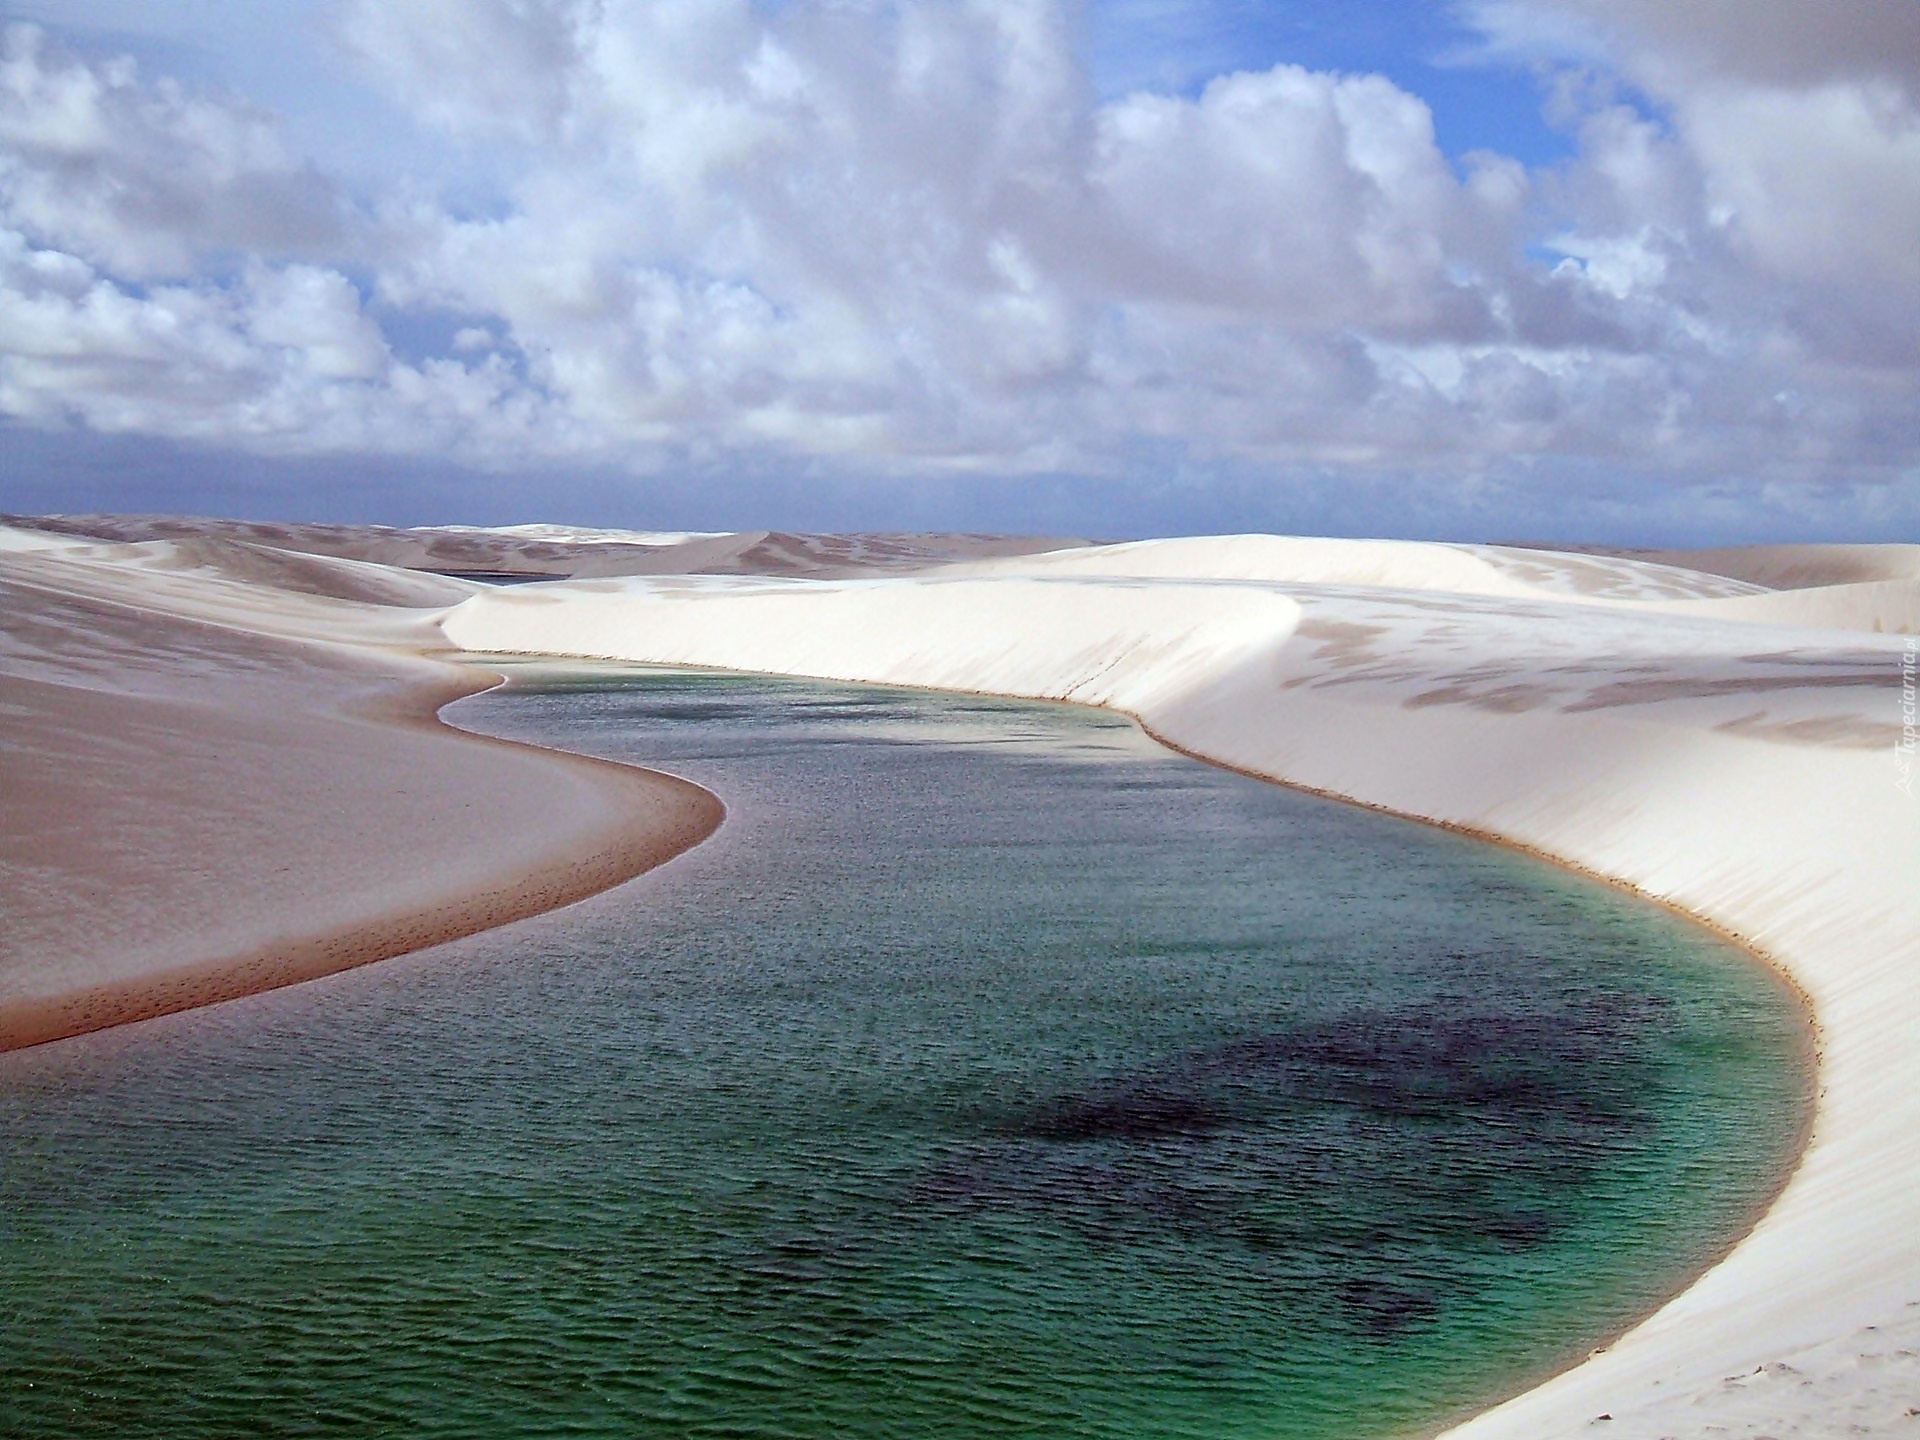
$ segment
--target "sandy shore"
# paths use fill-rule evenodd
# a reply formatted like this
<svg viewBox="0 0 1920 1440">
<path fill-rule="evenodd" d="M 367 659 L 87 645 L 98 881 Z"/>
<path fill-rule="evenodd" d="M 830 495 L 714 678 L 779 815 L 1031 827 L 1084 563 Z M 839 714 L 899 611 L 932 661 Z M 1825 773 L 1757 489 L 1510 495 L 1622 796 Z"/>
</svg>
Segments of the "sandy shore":
<svg viewBox="0 0 1920 1440">
<path fill-rule="evenodd" d="M 418 601 L 458 599 L 467 589 L 341 568 L 322 574 L 334 591 L 366 590 L 413 607 L 272 588 L 261 557 L 213 557 L 140 547 L 19 549 L 0 551 L 0 752 L 6 763 L 5 823 L 0 832 L 0 1049 L 17 1047 L 288 984 L 444 941 L 572 901 L 627 880 L 710 834 L 723 812 L 708 792 L 670 777 L 469 735 L 438 722 L 439 706 L 494 682 L 486 672 L 423 660 L 415 652 L 439 641 Z"/>
<path fill-rule="evenodd" d="M 216 525 L 185 525 L 168 539 L 107 546 L 18 536 L 0 566 L 7 593 L 8 957 L 0 967 L 0 1015 L 92 1001 L 98 1024 L 117 985 L 184 1006 L 268 955 L 298 975 L 329 961 L 301 944 L 367 927 L 400 949 L 553 900 L 581 854 L 606 852 L 648 794 L 689 838 L 712 820 L 711 800 L 656 789 L 609 801 L 607 768 L 452 735 L 428 716 L 462 681 L 420 657 L 436 646 L 675 663 L 1078 701 L 1126 711 L 1177 747 L 1238 769 L 1522 846 L 1630 887 L 1715 925 L 1783 969 L 1805 994 L 1819 1026 L 1819 1102 L 1804 1159 L 1768 1214 L 1720 1265 L 1601 1353 L 1448 1433 L 1459 1438 L 1920 1435 L 1920 760 L 1912 749 L 1920 546 L 1800 547 L 1622 557 L 1481 546 L 1223 536 L 997 556 L 991 543 L 867 538 L 474 532 L 419 543 L 510 570 L 529 545 L 543 570 L 603 577 L 493 591 L 356 562 L 351 538 L 304 539 L 290 527 L 249 527 L 238 545 Z M 15 808 L 13 781 L 45 758 L 48 790 Z"/>
</svg>

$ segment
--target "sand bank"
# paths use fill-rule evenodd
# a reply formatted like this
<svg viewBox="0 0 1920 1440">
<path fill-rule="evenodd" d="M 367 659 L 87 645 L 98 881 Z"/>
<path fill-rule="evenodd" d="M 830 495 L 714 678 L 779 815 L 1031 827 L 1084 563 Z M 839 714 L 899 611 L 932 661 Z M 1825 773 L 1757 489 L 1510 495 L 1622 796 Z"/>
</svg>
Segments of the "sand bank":
<svg viewBox="0 0 1920 1440">
<path fill-rule="evenodd" d="M 568 902 L 624 881 L 705 837 L 722 815 L 714 796 L 674 778 L 469 735 L 436 720 L 440 705 L 493 683 L 493 675 L 419 658 L 438 639 L 422 601 L 458 599 L 468 588 L 345 563 L 157 546 L 44 547 L 18 534 L 0 554 L 0 753 L 6 773 L 0 838 L 0 1049 L 26 1045 L 296 982 L 457 937 Z"/>
<path fill-rule="evenodd" d="M 1451 1432 L 1462 1440 L 1604 1434 L 1623 1436 L 1910 1434 L 1920 1405 L 1920 1358 L 1896 1338 L 1920 1332 L 1920 898 L 1920 775 L 1904 744 L 1902 697 L 1914 647 L 1889 627 L 1913 611 L 1914 585 L 1879 555 L 1868 571 L 1813 557 L 1840 585 L 1781 591 L 1747 578 L 1626 557 L 1396 542 L 1322 542 L 1257 536 L 1154 542 L 967 563 L 910 577 L 610 579 L 475 596 L 448 612 L 448 636 L 472 650 L 566 653 L 1074 700 L 1124 710 L 1182 749 L 1253 773 L 1512 842 L 1632 887 L 1716 925 L 1783 967 L 1808 997 L 1820 1027 L 1820 1097 L 1805 1159 L 1768 1215 L 1718 1267 L 1603 1353 Z M 1791 557 L 1771 555 L 1761 574 L 1791 573 Z"/>
</svg>

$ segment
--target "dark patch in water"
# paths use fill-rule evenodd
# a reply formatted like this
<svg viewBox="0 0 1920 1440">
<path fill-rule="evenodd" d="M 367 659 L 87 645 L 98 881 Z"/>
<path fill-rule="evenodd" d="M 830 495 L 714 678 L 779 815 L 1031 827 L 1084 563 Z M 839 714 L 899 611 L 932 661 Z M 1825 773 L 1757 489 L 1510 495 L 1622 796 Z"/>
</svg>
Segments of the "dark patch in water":
<svg viewBox="0 0 1920 1440">
<path fill-rule="evenodd" d="M 1548 1013 L 1414 1009 L 1350 1014 L 1316 1025 L 1267 1032 L 1187 1055 L 1134 1076 L 1117 1077 L 991 1126 L 1016 1136 L 1059 1141 L 1196 1136 L 1263 1123 L 1279 1112 L 1308 1105 L 1349 1107 L 1376 1117 L 1478 1123 L 1504 1136 L 1570 1127 L 1601 1133 L 1639 1129 L 1648 1123 L 1645 1059 L 1631 1038 L 1633 1022 L 1644 1022 L 1652 1002 L 1643 997 L 1603 997 L 1575 1009 Z"/>
<path fill-rule="evenodd" d="M 1226 1099 L 1150 1086 L 1108 1094 L 1073 1098 L 1035 1116 L 1021 1131 L 1032 1138 L 1061 1141 L 1104 1139 L 1141 1140 L 1174 1136 L 1201 1137 L 1250 1118 L 1244 1107 L 1237 1107 Z"/>
<path fill-rule="evenodd" d="M 1384 1341 L 1394 1339 L 1435 1319 L 1440 1309 L 1439 1300 L 1434 1290 L 1389 1280 L 1357 1279 L 1344 1282 L 1338 1287 L 1339 1298 L 1360 1330 L 1372 1339 Z"/>
<path fill-rule="evenodd" d="M 1651 1126 L 1659 1068 L 1625 1024 L 1653 1001 L 1601 995 L 1575 1008 L 1543 1012 L 1424 1007 L 1358 1013 L 1245 1037 L 981 1120 L 979 1138 L 954 1147 L 910 1187 L 914 1203 L 969 1212 L 1002 1211 L 1068 1229 L 1104 1246 L 1155 1246 L 1173 1239 L 1229 1244 L 1283 1277 L 1301 1254 L 1337 1255 L 1337 1274 L 1322 1277 L 1369 1335 L 1387 1336 L 1428 1319 L 1441 1302 L 1442 1288 L 1382 1280 L 1435 1246 L 1468 1246 L 1509 1253 L 1539 1248 L 1559 1235 L 1596 1173 Z M 1311 1288 L 1315 1277 L 1301 1272 L 1288 1282 Z"/>
</svg>

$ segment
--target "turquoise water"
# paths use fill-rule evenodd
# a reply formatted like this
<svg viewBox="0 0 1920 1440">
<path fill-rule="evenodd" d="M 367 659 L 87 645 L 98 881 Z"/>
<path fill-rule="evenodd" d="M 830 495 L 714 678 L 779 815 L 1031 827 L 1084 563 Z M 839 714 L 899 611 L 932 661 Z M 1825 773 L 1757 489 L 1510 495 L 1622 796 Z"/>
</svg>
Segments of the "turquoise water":
<svg viewBox="0 0 1920 1440">
<path fill-rule="evenodd" d="M 1751 1221 L 1792 1156 L 1807 1096 L 1802 1015 L 1769 974 L 1675 917 L 1517 854 L 1235 776 L 1161 751 L 1116 717 L 1070 708 L 700 674 L 530 671 L 528 689 L 463 703 L 462 724 L 658 764 L 711 785 L 731 806 L 719 836 L 660 871 L 580 906 L 435 951 L 211 1010 L 0 1057 L 0 1435 L 48 1436 L 1357 1437 L 1419 1432 L 1579 1355 L 1670 1292 Z"/>
</svg>

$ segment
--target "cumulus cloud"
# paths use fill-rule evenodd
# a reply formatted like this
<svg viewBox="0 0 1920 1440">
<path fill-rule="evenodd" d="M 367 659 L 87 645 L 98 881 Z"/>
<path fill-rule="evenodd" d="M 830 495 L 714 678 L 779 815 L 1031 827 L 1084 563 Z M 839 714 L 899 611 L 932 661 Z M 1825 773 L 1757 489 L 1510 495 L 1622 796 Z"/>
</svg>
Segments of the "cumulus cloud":
<svg viewBox="0 0 1920 1440">
<path fill-rule="evenodd" d="M 341 21 L 341 34 L 369 67 L 431 123 L 453 130 L 497 129 L 531 139 L 547 138 L 568 109 L 568 90 L 580 58 L 575 38 L 591 12 L 585 3 L 544 4 L 536 0 L 413 0 L 405 5 L 357 3 L 348 7 Z"/>
<path fill-rule="evenodd" d="M 1629 225 L 1658 216 L 1672 231 L 1692 237 L 1698 250 L 1725 249 L 1747 285 L 1764 284 L 1796 336 L 1826 357 L 1870 363 L 1920 365 L 1920 181 L 1920 8 L 1874 0 L 1832 0 L 1817 7 L 1780 0 L 1483 0 L 1474 11 L 1498 47 L 1601 64 L 1641 87 L 1672 114 L 1666 127 L 1608 95 L 1587 119 L 1586 170 L 1622 184 L 1617 224 Z M 1582 109 L 1581 86 L 1567 86 L 1563 104 Z"/>
<path fill-rule="evenodd" d="M 148 82 L 130 58 L 92 64 L 54 52 L 37 29 L 19 24 L 0 37 L 0 201 L 10 222 L 43 241 L 85 253 L 131 277 L 182 276 L 211 251 L 282 253 L 329 248 L 342 238 L 342 201 L 328 181 L 284 154 L 271 120 L 261 112 L 192 95 L 170 79 Z"/>
<path fill-rule="evenodd" d="M 383 453 L 426 453 L 492 445 L 536 454 L 544 436 L 565 422 L 542 413 L 543 398 L 527 392 L 503 357 L 491 354 L 466 363 L 441 358 L 410 366 L 395 358 L 352 285 L 338 272 L 305 265 L 250 266 L 233 282 L 124 286 L 72 254 L 36 248 L 17 231 L 0 232 L 0 413 L 45 426 L 79 425 L 102 433 L 168 436 L 284 453 L 366 450 Z"/>
<path fill-rule="evenodd" d="M 1432 326 L 1453 290 L 1447 268 L 1476 258 L 1463 240 L 1477 197 L 1459 183 L 1436 145 L 1425 104 L 1379 77 L 1334 77 L 1284 65 L 1263 74 L 1233 74 L 1210 83 L 1197 101 L 1147 94 L 1130 96 L 1101 111 L 1093 183 L 1101 203 L 1101 229 L 1126 248 L 1124 264 L 1109 269 L 1115 288 L 1133 299 L 1185 300 L 1223 310 L 1261 312 L 1300 327 L 1339 325 L 1421 329 Z"/>
<path fill-rule="evenodd" d="M 1527 0 L 1481 0 L 1476 8 L 1490 31 L 1501 39 L 1540 42 L 1557 51 L 1581 33 L 1594 58 L 1630 56 L 1636 67 L 1666 75 L 1668 86 L 1689 75 L 1711 75 L 1763 85 L 1810 86 L 1882 77 L 1901 83 L 1910 94 L 1920 91 L 1920 10 L 1886 0 L 1823 0 L 1815 6 L 1800 0 Z M 1567 28 L 1568 19 L 1583 28 Z"/>
<path fill-rule="evenodd" d="M 1773 0 L 1485 0 L 1471 8 L 1493 51 L 1547 66 L 1576 154 L 1540 172 L 1494 154 L 1443 154 L 1425 101 L 1379 75 L 1335 75 L 1286 64 L 1218 76 L 1194 93 L 1094 94 L 1071 5 L 1050 0 L 511 0 L 403 6 L 344 0 L 337 29 L 374 83 L 426 128 L 497 155 L 497 195 L 475 211 L 410 175 L 354 199 L 285 151 L 269 115 L 113 60 L 80 59 L 30 29 L 9 32 L 0 85 L 0 407 L 23 420 L 307 450 L 453 453 L 508 467 L 565 457 L 645 467 L 748 453 L 903 475 L 959 470 L 1134 474 L 1143 453 L 1199 464 L 1481 470 L 1504 459 L 1668 466 L 1679 477 L 1809 481 L 1911 474 L 1920 432 L 1920 141 L 1908 7 L 1848 2 L 1840 38 Z M 447 338 L 421 352 L 408 317 L 428 317 Z"/>
<path fill-rule="evenodd" d="M 1520 167 L 1486 156 L 1463 179 L 1436 146 L 1427 106 L 1379 77 L 1336 77 L 1290 66 L 1220 78 L 1194 99 L 1140 94 L 1101 106 L 1088 93 L 1062 10 L 1036 3 L 827 8 L 795 11 L 773 29 L 746 6 L 662 5 L 607 11 L 575 33 L 577 61 L 541 172 L 519 185 L 508 217 L 428 223 L 387 281 L 394 297 L 502 316 L 546 383 L 597 424 L 658 440 L 680 431 L 724 444 L 728 433 L 830 453 L 920 455 L 955 463 L 1093 464 L 1132 438 L 1112 386 L 1151 386 L 1149 432 L 1313 453 L 1324 423 L 1283 437 L 1276 416 L 1317 412 L 1299 397 L 1389 387 L 1350 328 L 1406 339 L 1499 333 L 1499 289 L 1514 277 L 1509 242 L 1529 189 Z M 1278 367 L 1289 388 L 1222 433 L 1211 427 L 1240 405 L 1205 393 L 1216 373 L 1236 392 L 1248 376 Z M 1176 349 L 1201 368 L 1159 381 L 1160 360 Z"/>
</svg>

